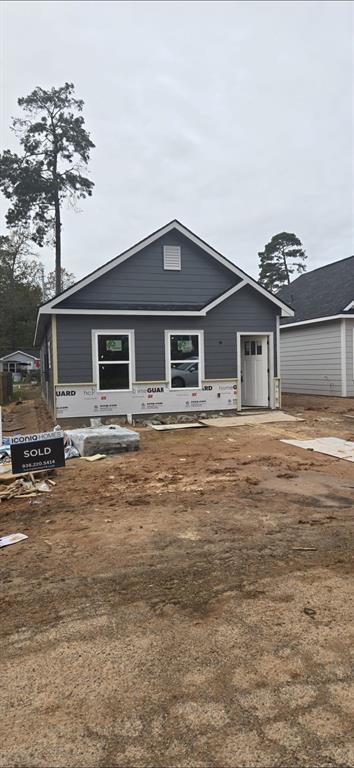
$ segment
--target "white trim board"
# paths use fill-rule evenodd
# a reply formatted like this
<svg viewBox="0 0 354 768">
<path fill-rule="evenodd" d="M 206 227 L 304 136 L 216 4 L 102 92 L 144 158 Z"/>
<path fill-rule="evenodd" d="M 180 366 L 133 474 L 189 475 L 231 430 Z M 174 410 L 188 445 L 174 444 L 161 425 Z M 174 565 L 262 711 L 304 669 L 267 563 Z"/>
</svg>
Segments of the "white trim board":
<svg viewBox="0 0 354 768">
<path fill-rule="evenodd" d="M 278 314 L 276 317 L 276 362 L 277 376 L 279 379 L 281 374 L 280 371 L 280 318 Z"/>
<path fill-rule="evenodd" d="M 346 348 L 346 324 L 345 319 L 341 319 L 340 335 L 341 367 L 341 393 L 342 397 L 347 397 L 347 371 Z"/>
<path fill-rule="evenodd" d="M 312 319 L 290 323 L 285 324 L 280 326 L 280 331 L 282 332 L 290 328 L 292 328 L 306 325 L 335 320 L 350 319 L 354 319 L 354 315 L 342 314 L 338 314 L 332 316 L 320 317 Z"/>
<path fill-rule="evenodd" d="M 143 316 L 202 316 L 206 314 L 205 310 L 191 310 L 185 311 L 179 310 L 173 311 L 141 310 L 133 309 L 129 310 L 113 309 L 68 309 L 54 308 L 46 310 L 42 313 L 40 309 L 38 314 L 53 315 L 110 315 Z"/>
<path fill-rule="evenodd" d="M 232 272 L 279 307 L 280 307 L 284 316 L 292 317 L 295 313 L 288 305 L 270 293 L 249 276 L 196 235 L 177 220 L 173 220 L 138 243 L 99 268 L 59 295 L 42 306 L 39 311 L 48 310 L 53 308 L 59 303 L 125 261 L 172 230 L 176 230 L 223 265 L 227 269 Z"/>
<path fill-rule="evenodd" d="M 207 305 L 201 310 L 201 313 L 206 315 L 209 311 L 213 309 L 218 305 L 233 295 L 239 290 L 243 288 L 243 287 L 247 285 L 247 280 L 243 280 L 237 284 L 224 293 L 222 294 Z"/>
<path fill-rule="evenodd" d="M 345 307 L 343 309 L 344 312 L 348 311 L 354 308 L 354 300 L 352 301 Z"/>
</svg>

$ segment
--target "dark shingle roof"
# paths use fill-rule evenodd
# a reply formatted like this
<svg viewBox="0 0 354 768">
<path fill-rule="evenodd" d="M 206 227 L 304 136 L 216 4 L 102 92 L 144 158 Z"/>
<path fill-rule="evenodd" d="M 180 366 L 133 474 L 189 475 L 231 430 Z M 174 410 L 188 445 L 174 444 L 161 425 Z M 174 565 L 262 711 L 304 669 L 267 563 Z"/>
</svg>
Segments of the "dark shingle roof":
<svg viewBox="0 0 354 768">
<path fill-rule="evenodd" d="M 354 255 L 344 259 L 319 268 L 300 276 L 289 285 L 281 289 L 277 295 L 280 299 L 289 304 L 295 311 L 295 316 L 291 318 L 283 318 L 282 324 L 335 315 L 343 313 L 344 309 L 354 298 Z M 347 313 L 354 314 L 354 308 Z"/>
</svg>

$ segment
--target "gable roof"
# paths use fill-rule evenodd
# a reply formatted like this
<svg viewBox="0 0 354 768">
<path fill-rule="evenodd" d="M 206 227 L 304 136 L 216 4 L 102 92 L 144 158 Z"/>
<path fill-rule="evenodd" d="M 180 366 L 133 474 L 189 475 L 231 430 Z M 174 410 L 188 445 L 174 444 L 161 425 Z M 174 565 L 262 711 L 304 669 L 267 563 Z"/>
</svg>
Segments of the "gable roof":
<svg viewBox="0 0 354 768">
<path fill-rule="evenodd" d="M 195 244 L 240 278 L 260 292 L 268 299 L 281 308 L 285 315 L 293 316 L 291 308 L 282 300 L 275 296 L 258 284 L 255 280 L 196 235 L 177 220 L 175 219 L 153 233 L 100 267 L 92 272 L 69 288 L 59 294 L 53 299 L 42 304 L 40 309 L 45 310 L 54 309 L 63 299 L 68 297 L 112 269 L 118 266 L 126 260 L 167 233 L 174 229 L 178 231 Z"/>
<path fill-rule="evenodd" d="M 12 352 L 6 354 L 2 357 L 0 357 L 0 360 L 6 360 L 6 359 L 11 357 L 14 355 L 21 354 L 27 357 L 38 361 L 39 357 L 28 353 L 22 350 L 17 350 Z"/>
<path fill-rule="evenodd" d="M 95 270 L 55 297 L 39 306 L 34 344 L 38 342 L 38 333 L 40 317 L 47 314 L 79 314 L 152 315 L 179 315 L 202 316 L 244 286 L 249 285 L 281 309 L 282 316 L 292 317 L 294 313 L 285 301 L 269 292 L 242 270 L 177 220 L 176 218 L 136 244 Z M 238 283 L 205 305 L 190 309 L 172 308 L 173 304 L 166 309 L 163 301 L 153 308 L 131 306 L 127 308 L 111 309 L 87 308 L 79 309 L 60 308 L 60 303 L 136 254 L 143 249 L 168 233 L 173 230 L 177 231 L 239 278 Z"/>
<path fill-rule="evenodd" d="M 289 324 L 336 316 L 354 310 L 354 255 L 316 269 L 301 275 L 289 285 L 281 289 L 276 296 L 291 304 L 295 311 L 294 321 L 285 317 L 281 324 Z"/>
</svg>

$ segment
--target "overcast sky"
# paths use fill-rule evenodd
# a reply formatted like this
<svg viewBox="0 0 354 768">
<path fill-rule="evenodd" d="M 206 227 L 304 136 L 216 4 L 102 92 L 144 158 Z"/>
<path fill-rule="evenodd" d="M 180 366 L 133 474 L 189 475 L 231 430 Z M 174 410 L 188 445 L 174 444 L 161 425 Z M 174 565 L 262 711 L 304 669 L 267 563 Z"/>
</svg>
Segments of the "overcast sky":
<svg viewBox="0 0 354 768">
<path fill-rule="evenodd" d="M 16 149 L 16 143 L 8 128 L 11 115 L 19 114 L 16 101 L 37 86 L 50 87 L 73 81 L 77 96 L 84 99 L 86 124 L 96 145 L 89 170 L 95 185 L 93 198 L 80 202 L 80 213 L 63 210 L 63 264 L 79 278 L 175 217 L 255 277 L 258 273 L 258 252 L 277 231 L 295 232 L 301 239 L 309 256 L 309 269 L 354 254 L 353 231 L 353 4 L 349 2 L 202 2 L 11 2 L 2 4 L 2 146 Z M 54 268 L 53 254 L 43 253 L 46 266 Z"/>
</svg>

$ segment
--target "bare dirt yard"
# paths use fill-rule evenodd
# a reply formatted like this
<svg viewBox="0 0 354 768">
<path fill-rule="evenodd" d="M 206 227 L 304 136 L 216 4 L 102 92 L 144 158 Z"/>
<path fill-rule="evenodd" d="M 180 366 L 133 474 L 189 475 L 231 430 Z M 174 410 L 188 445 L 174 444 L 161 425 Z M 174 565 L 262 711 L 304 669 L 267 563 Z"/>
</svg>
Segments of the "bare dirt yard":
<svg viewBox="0 0 354 768">
<path fill-rule="evenodd" d="M 90 463 L 75 458 L 57 472 L 52 492 L 33 499 L 15 499 L 0 504 L 1 534 L 25 532 L 29 540 L 0 550 L 2 577 L 1 618 L 1 766 L 114 767 L 231 768 L 262 766 L 354 766 L 353 716 L 354 712 L 354 464 L 282 444 L 280 438 L 327 436 L 354 438 L 354 400 L 288 397 L 283 408 L 305 420 L 253 427 L 192 429 L 161 433 L 141 427 L 141 451 Z M 42 404 L 31 401 L 7 409 L 7 429 L 24 432 L 51 426 Z"/>
</svg>

